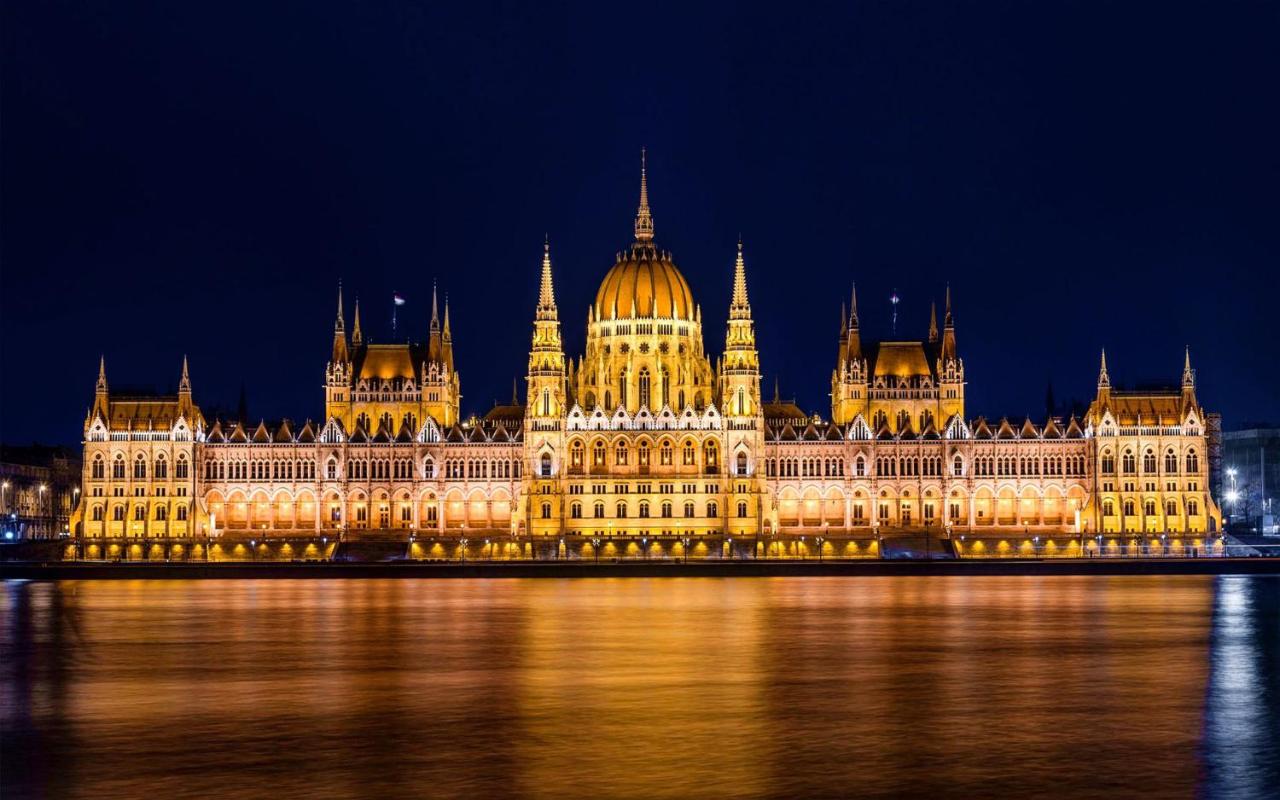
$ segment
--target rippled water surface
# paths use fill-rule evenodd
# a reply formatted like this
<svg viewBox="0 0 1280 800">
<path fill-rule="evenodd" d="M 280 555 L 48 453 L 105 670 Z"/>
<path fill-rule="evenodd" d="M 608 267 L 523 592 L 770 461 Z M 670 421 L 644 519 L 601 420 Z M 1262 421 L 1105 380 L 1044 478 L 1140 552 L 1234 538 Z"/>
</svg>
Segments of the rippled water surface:
<svg viewBox="0 0 1280 800">
<path fill-rule="evenodd" d="M 94 798 L 528 797 L 1127 796 L 1265 797 L 1280 794 L 1280 579 L 1233 577 L 885 577 L 881 578 L 466 580 L 311 580 L 6 583 L 0 612 L 2 797 Z"/>
</svg>

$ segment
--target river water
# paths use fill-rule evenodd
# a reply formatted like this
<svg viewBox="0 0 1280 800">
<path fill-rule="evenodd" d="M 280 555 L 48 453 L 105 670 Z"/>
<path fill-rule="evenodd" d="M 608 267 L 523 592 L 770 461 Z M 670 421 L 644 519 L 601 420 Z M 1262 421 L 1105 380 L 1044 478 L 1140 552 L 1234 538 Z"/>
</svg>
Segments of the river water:
<svg viewBox="0 0 1280 800">
<path fill-rule="evenodd" d="M 1280 795 L 1280 577 L 943 577 L 659 579 L 118 581 L 5 584 L 0 619 L 2 662 L 0 796 L 78 798 L 547 797 L 1030 797 L 1263 797 Z"/>
</svg>

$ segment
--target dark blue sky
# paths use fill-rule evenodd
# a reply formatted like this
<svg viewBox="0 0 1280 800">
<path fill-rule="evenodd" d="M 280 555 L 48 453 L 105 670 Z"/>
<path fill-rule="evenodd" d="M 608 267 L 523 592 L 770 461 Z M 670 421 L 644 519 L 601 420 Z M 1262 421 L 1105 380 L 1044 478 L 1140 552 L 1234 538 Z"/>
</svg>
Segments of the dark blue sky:
<svg viewBox="0 0 1280 800">
<path fill-rule="evenodd" d="M 173 386 L 185 351 L 200 404 L 233 409 L 243 382 L 253 417 L 319 417 L 338 278 L 362 299 L 366 333 L 388 339 L 391 291 L 406 294 L 402 328 L 425 336 L 431 280 L 450 294 L 465 408 L 483 412 L 525 369 L 543 234 L 550 233 L 568 349 L 581 351 L 587 306 L 615 253 L 631 240 L 640 146 L 647 146 L 658 243 L 673 251 L 704 309 L 708 349 L 721 350 L 735 241 L 743 234 L 766 383 L 825 415 L 839 310 L 856 278 L 865 336 L 889 338 L 889 292 L 901 294 L 899 334 L 925 335 L 929 302 L 951 281 L 971 415 L 1042 415 L 1047 380 L 1060 400 L 1091 397 L 1103 344 L 1116 381 L 1176 380 L 1189 343 L 1203 400 L 1232 426 L 1278 416 L 1280 345 L 1275 332 L 1280 170 L 1280 12 L 1275 4 L 887 3 L 703 8 L 634 4 L 608 9 L 540 4 L 338 4 L 26 3 L 3 4 L 0 436 L 7 442 L 77 442 L 101 352 L 113 385 Z"/>
</svg>

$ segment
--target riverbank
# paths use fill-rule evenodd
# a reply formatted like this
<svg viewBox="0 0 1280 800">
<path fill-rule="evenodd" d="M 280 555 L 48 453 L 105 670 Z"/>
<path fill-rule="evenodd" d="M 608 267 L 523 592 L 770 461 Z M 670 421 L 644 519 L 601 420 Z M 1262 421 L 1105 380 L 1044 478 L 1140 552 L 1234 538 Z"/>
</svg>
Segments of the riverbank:
<svg viewBox="0 0 1280 800">
<path fill-rule="evenodd" d="M 507 578 L 744 577 L 962 575 L 1175 575 L 1280 574 L 1280 558 L 1146 559 L 1107 559 L 894 561 L 698 561 L 685 563 L 670 561 L 625 561 L 602 563 L 575 561 L 539 562 L 241 563 L 55 563 L 0 562 L 0 579 L 51 580 L 223 579 L 270 578 L 295 579 L 374 578 Z"/>
</svg>

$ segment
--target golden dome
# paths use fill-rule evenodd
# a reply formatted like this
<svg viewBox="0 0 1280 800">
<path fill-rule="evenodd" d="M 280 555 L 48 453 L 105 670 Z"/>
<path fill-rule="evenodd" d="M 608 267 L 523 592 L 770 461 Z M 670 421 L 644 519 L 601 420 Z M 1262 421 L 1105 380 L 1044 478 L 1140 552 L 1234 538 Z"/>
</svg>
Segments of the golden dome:
<svg viewBox="0 0 1280 800">
<path fill-rule="evenodd" d="M 694 308 L 692 294 L 687 281 L 667 254 L 645 245 L 636 245 L 622 255 L 605 277 L 597 293 L 594 309 L 595 319 L 658 318 L 692 319 Z"/>
</svg>

